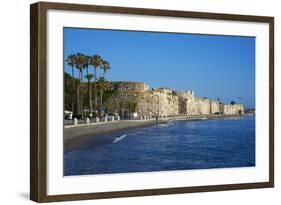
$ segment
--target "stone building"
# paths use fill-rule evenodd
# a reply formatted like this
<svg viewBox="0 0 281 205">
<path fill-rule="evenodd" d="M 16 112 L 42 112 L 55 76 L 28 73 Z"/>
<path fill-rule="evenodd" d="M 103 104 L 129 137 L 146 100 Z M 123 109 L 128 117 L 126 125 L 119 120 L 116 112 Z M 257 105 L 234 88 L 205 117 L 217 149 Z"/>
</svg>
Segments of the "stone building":
<svg viewBox="0 0 281 205">
<path fill-rule="evenodd" d="M 180 92 L 178 93 L 179 99 L 179 104 L 180 108 L 179 108 L 181 116 L 182 115 L 207 115 L 214 114 L 219 112 L 219 102 L 217 101 L 210 100 L 206 98 L 195 97 L 193 91 L 183 91 L 185 92 Z"/>
<path fill-rule="evenodd" d="M 220 107 L 220 112 L 225 115 L 237 115 L 244 114 L 244 106 L 241 104 L 221 104 Z"/>
<path fill-rule="evenodd" d="M 179 114 L 178 96 L 171 90 L 166 88 L 159 88 L 157 89 L 153 89 L 147 92 L 138 99 L 137 112 L 141 114 L 142 115 L 147 115 L 152 117 L 155 116 L 178 116 Z"/>
<path fill-rule="evenodd" d="M 228 105 L 222 104 L 218 101 L 205 98 L 196 97 L 193 91 L 185 91 L 177 92 L 167 88 L 157 88 L 149 89 L 149 86 L 144 83 L 138 82 L 112 82 L 111 90 L 117 91 L 104 103 L 110 112 L 118 112 L 122 116 L 127 115 L 134 112 L 141 116 L 153 117 L 158 116 L 162 117 L 171 116 L 188 115 L 186 116 L 197 115 L 207 115 L 218 114 L 235 115 L 244 113 L 244 109 L 242 104 Z"/>
<path fill-rule="evenodd" d="M 219 101 L 211 100 L 211 114 L 219 114 L 220 110 L 219 109 L 220 102 Z"/>
<path fill-rule="evenodd" d="M 149 90 L 149 86 L 142 82 L 138 82 L 122 81 L 113 81 L 115 82 L 111 82 L 110 90 L 117 90 L 121 92 L 144 92 L 148 90 Z"/>
<path fill-rule="evenodd" d="M 192 91 L 181 91 L 183 92 L 178 92 L 179 110 L 180 115 L 194 115 L 198 113 L 197 102 L 195 102 L 194 92 Z"/>
</svg>

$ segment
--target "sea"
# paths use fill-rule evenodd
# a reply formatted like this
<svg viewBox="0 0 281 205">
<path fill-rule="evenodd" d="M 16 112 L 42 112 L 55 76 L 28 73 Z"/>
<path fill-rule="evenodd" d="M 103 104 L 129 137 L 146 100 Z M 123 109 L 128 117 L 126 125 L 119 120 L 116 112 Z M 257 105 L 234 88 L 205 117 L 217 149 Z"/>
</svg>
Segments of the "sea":
<svg viewBox="0 0 281 205">
<path fill-rule="evenodd" d="M 231 117 L 215 119 L 170 121 L 164 124 L 157 124 L 142 128 L 137 128 L 132 130 L 112 133 L 106 135 L 96 136 L 86 141 L 74 148 L 64 151 L 64 176 L 81 175 L 109 174 L 143 172 L 149 172 L 183 170 L 224 168 L 245 167 L 251 167 L 255 166 L 255 116 L 243 116 L 239 117 Z"/>
</svg>

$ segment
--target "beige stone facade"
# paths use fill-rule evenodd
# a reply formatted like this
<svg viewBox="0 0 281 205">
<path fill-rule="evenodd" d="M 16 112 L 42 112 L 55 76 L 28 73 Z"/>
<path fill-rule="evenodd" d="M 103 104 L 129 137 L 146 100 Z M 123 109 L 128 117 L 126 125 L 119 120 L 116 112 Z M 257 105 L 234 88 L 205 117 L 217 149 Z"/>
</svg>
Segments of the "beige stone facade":
<svg viewBox="0 0 281 205">
<path fill-rule="evenodd" d="M 179 92 L 178 94 L 179 98 L 180 114 L 185 115 L 207 115 L 214 114 L 219 112 L 219 102 L 217 101 L 215 101 L 204 98 L 195 97 L 193 91 L 186 91 L 184 92 Z"/>
<path fill-rule="evenodd" d="M 219 105 L 220 105 L 219 101 L 213 101 L 212 99 L 211 104 L 211 114 L 218 114 L 219 112 Z"/>
<path fill-rule="evenodd" d="M 225 114 L 226 115 L 235 115 L 244 114 L 244 106 L 241 104 L 222 104 L 220 109 L 221 113 Z"/>
<path fill-rule="evenodd" d="M 137 82 L 121 81 L 111 82 L 111 90 L 117 90 L 121 92 L 144 92 L 148 90 L 149 90 L 149 86 L 142 82 Z"/>
<path fill-rule="evenodd" d="M 147 85 L 143 83 L 125 82 L 118 82 L 117 86 L 115 87 L 116 91 L 105 103 L 107 108 L 112 112 L 117 112 L 122 115 L 128 113 L 137 112 L 139 116 L 144 116 L 153 117 L 158 116 L 163 117 L 185 115 L 189 116 L 196 115 L 208 115 L 215 114 L 236 115 L 244 113 L 244 108 L 242 104 L 226 105 L 223 104 L 218 101 L 205 98 L 196 97 L 193 91 L 176 92 L 166 88 L 149 89 Z"/>
<path fill-rule="evenodd" d="M 170 89 L 164 88 L 160 88 L 158 89 L 153 89 L 147 92 L 143 95 L 138 98 L 138 101 L 137 112 L 141 114 L 141 115 L 156 116 L 160 116 L 164 117 L 169 116 L 178 116 L 179 114 L 178 96 L 173 93 Z"/>
</svg>

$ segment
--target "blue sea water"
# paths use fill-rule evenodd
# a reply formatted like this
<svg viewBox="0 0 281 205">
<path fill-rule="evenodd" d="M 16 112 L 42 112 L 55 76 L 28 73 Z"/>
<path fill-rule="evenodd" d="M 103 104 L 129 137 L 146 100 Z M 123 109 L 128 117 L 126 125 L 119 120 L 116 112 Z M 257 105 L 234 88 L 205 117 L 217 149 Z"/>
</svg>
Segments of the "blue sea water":
<svg viewBox="0 0 281 205">
<path fill-rule="evenodd" d="M 255 166 L 255 116 L 244 116 L 231 118 L 190 121 L 171 121 L 166 124 L 160 124 L 128 131 L 119 132 L 105 136 L 99 136 L 89 140 L 74 149 L 65 151 L 64 156 L 64 176 L 118 173 L 161 171 L 198 169 L 217 168 L 244 167 Z"/>
</svg>

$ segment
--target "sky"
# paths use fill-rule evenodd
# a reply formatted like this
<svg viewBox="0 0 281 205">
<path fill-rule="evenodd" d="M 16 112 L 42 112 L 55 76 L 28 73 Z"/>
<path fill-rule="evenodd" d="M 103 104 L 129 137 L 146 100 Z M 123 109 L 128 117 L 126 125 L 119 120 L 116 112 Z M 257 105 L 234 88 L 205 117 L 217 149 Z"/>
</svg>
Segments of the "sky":
<svg viewBox="0 0 281 205">
<path fill-rule="evenodd" d="M 228 103 L 234 101 L 238 103 L 242 103 L 248 108 L 255 108 L 255 37 L 208 35 L 165 33 L 155 32 L 127 31 L 71 28 L 64 28 L 64 60 L 68 55 L 80 52 L 89 55 L 93 55 L 97 54 L 110 63 L 111 69 L 105 74 L 108 81 L 130 81 L 145 82 L 150 88 L 167 87 L 177 91 L 190 90 L 194 91 L 196 96 L 214 99 L 220 98 L 221 102 Z M 71 69 L 65 62 L 65 71 L 71 74 Z"/>
</svg>

